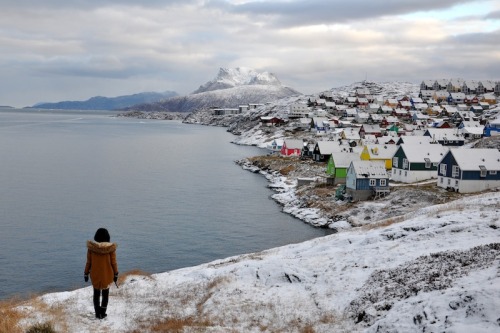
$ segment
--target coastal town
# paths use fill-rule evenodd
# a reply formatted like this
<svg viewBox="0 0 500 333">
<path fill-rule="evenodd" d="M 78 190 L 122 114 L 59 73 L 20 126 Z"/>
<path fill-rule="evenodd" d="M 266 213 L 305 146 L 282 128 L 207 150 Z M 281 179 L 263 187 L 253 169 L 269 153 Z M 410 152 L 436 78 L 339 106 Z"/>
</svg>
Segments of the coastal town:
<svg viewBox="0 0 500 333">
<path fill-rule="evenodd" d="M 382 200 L 392 192 L 403 193 L 404 189 L 409 189 L 405 196 L 396 194 L 389 199 L 402 202 L 420 193 L 421 202 L 414 200 L 408 203 L 408 211 L 422 204 L 432 204 L 439 200 L 451 200 L 467 194 L 491 191 L 500 187 L 500 121 L 498 100 L 500 84 L 491 81 L 426 80 L 418 86 L 406 86 L 405 90 L 390 94 L 391 89 L 384 89 L 377 83 L 361 82 L 339 91 L 329 91 L 313 96 L 302 97 L 279 106 L 266 104 L 249 110 L 248 106 L 232 109 L 231 114 L 222 115 L 218 108 L 212 119 L 231 123 L 230 118 L 237 119 L 238 126 L 226 124 L 232 132 L 239 135 L 234 143 L 255 145 L 268 149 L 270 155 L 254 157 L 237 162 L 252 171 L 264 173 L 271 181 L 271 187 L 287 194 L 279 193 L 273 197 L 284 206 L 284 210 L 313 225 L 338 229 L 340 220 L 346 222 L 339 229 L 365 223 L 350 215 L 350 202 Z M 279 180 L 281 176 L 285 177 L 290 187 Z M 242 130 L 242 123 L 251 124 Z M 373 216 L 363 217 L 373 222 Z M 393 215 L 385 215 L 381 218 L 388 218 Z"/>
<path fill-rule="evenodd" d="M 271 152 L 288 157 L 294 156 L 326 164 L 324 177 L 325 182 L 332 185 L 345 184 L 349 197 L 355 200 L 366 199 L 384 194 L 388 190 L 389 182 L 414 183 L 436 178 L 436 185 L 451 191 L 466 193 L 477 192 L 500 187 L 500 154 L 497 149 L 473 147 L 478 140 L 500 134 L 500 120 L 498 116 L 497 99 L 500 84 L 489 81 L 464 81 L 462 85 L 457 87 L 457 80 L 422 81 L 419 93 L 396 96 L 372 95 L 368 86 L 356 89 L 345 97 L 327 92 L 291 103 L 287 117 L 273 116 L 260 116 L 260 127 L 273 136 L 279 127 L 283 137 L 273 139 L 265 145 Z"/>
</svg>

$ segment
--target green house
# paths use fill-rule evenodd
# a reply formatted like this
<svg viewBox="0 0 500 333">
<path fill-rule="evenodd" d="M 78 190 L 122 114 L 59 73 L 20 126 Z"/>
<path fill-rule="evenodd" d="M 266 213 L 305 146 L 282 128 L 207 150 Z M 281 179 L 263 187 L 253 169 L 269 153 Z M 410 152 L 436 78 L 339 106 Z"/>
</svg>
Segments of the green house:
<svg viewBox="0 0 500 333">
<path fill-rule="evenodd" d="M 340 152 L 331 154 L 326 167 L 327 180 L 327 184 L 331 185 L 344 184 L 346 180 L 347 170 L 352 161 L 360 160 L 360 153 L 355 153 Z"/>
</svg>

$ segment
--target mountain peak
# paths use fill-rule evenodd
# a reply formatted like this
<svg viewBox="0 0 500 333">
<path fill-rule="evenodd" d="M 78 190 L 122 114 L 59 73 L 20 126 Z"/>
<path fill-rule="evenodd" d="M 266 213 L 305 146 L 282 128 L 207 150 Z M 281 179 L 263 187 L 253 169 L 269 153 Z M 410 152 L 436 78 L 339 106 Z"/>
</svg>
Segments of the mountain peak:
<svg viewBox="0 0 500 333">
<path fill-rule="evenodd" d="M 220 68 L 216 78 L 200 86 L 193 94 L 204 92 L 231 88 L 246 85 L 268 85 L 279 86 L 282 84 L 274 74 L 267 72 L 262 72 L 260 73 L 253 69 L 245 67 L 238 67 L 236 68 Z"/>
</svg>

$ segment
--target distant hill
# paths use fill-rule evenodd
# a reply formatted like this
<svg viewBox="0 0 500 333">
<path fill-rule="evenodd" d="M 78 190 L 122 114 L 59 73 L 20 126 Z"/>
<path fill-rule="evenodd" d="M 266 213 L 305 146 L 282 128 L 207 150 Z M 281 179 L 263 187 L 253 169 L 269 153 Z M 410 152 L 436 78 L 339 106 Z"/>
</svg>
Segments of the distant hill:
<svg viewBox="0 0 500 333">
<path fill-rule="evenodd" d="M 158 102 L 158 101 L 178 95 L 176 92 L 168 91 L 163 93 L 153 92 L 147 92 L 130 95 L 127 95 L 115 97 L 105 97 L 99 96 L 93 97 L 85 101 L 64 101 L 53 103 L 39 103 L 34 105 L 33 108 L 48 109 L 96 110 L 112 110 L 123 109 L 138 104 Z"/>
<path fill-rule="evenodd" d="M 241 67 L 231 69 L 221 67 L 216 78 L 202 85 L 192 93 L 188 95 L 169 98 L 155 103 L 148 103 L 127 108 L 128 110 L 149 111 L 191 112 L 212 107 L 228 108 L 230 107 L 237 108 L 240 104 L 258 103 L 262 104 L 283 98 L 293 96 L 300 95 L 301 93 L 291 88 L 283 86 L 274 74 L 266 72 L 260 73 L 252 69 Z"/>
</svg>

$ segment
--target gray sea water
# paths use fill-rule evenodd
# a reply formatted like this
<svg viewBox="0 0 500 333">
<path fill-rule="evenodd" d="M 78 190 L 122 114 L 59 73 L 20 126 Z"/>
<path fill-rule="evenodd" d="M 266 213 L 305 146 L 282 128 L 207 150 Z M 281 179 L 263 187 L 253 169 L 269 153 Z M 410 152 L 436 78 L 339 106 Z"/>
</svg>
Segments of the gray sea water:
<svg viewBox="0 0 500 333">
<path fill-rule="evenodd" d="M 270 198 L 272 191 L 266 187 L 267 182 L 262 176 L 245 171 L 233 162 L 238 159 L 267 153 L 255 147 L 238 146 L 230 143 L 233 136 L 221 128 L 183 124 L 177 121 L 141 120 L 115 117 L 115 112 L 0 110 L 0 299 L 21 295 L 68 290 L 84 286 L 83 277 L 87 239 L 92 239 L 97 228 L 106 227 L 110 231 L 111 240 L 118 243 L 117 259 L 121 273 L 137 268 L 151 274 L 199 264 L 234 255 L 252 252 L 323 236 L 327 231 L 314 228 L 280 211 L 281 207 Z"/>
</svg>

